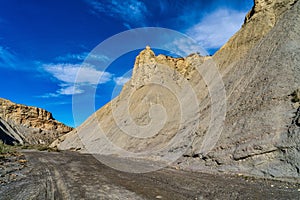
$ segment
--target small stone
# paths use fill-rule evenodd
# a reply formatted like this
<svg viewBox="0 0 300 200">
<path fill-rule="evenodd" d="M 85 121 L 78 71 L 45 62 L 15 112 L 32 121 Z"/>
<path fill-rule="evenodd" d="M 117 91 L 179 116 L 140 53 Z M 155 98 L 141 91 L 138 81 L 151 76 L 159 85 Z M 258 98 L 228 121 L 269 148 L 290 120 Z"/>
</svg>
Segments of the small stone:
<svg viewBox="0 0 300 200">
<path fill-rule="evenodd" d="M 300 188 L 296 191 L 300 192 Z"/>
<path fill-rule="evenodd" d="M 271 187 L 274 187 L 274 185 L 271 185 Z"/>
<path fill-rule="evenodd" d="M 14 179 L 18 176 L 16 174 L 10 174 L 10 179 Z"/>
<path fill-rule="evenodd" d="M 23 164 L 27 162 L 28 161 L 24 159 L 20 159 L 19 162 L 19 163 Z"/>
<path fill-rule="evenodd" d="M 180 167 L 178 166 L 174 166 L 175 171 L 176 170 L 180 170 Z"/>
<path fill-rule="evenodd" d="M 158 195 L 157 197 L 156 195 L 156 199 L 162 199 L 162 196 Z"/>
<path fill-rule="evenodd" d="M 296 109 L 300 107 L 300 102 L 295 102 L 297 103 L 292 104 L 294 109 Z"/>
</svg>

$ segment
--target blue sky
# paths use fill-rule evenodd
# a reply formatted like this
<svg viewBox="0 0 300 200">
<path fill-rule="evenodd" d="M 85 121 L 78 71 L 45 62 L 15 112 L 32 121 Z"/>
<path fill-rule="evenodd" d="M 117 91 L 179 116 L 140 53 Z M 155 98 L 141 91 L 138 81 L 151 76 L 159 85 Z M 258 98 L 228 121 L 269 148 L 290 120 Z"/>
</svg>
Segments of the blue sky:
<svg viewBox="0 0 300 200">
<path fill-rule="evenodd" d="M 116 60 L 104 71 L 98 70 L 92 66 L 86 66 L 84 75 L 80 81 L 82 87 L 74 86 L 77 73 L 87 55 L 96 60 L 107 61 L 108 57 L 101 55 L 93 55 L 89 54 L 97 45 L 114 35 L 127 30 L 142 27 L 161 27 L 175 30 L 187 35 L 196 41 L 202 47 L 211 54 L 217 50 L 241 27 L 245 14 L 252 8 L 253 0 L 233 0 L 229 1 L 221 0 L 203 1 L 163 0 L 159 1 L 139 0 L 45 0 L 41 1 L 37 0 L 0 0 L 0 69 L 1 77 L 0 82 L 2 86 L 0 97 L 19 103 L 43 108 L 53 113 L 55 118 L 71 126 L 79 125 L 91 112 L 83 113 L 78 123 L 74 124 L 72 110 L 72 95 L 82 95 L 86 92 L 85 87 L 90 86 L 96 87 L 95 104 L 95 110 L 110 101 L 115 86 L 122 86 L 130 74 L 123 75 L 133 67 L 134 59 L 140 50 L 131 51 Z M 84 111 L 84 98 L 81 105 Z"/>
</svg>

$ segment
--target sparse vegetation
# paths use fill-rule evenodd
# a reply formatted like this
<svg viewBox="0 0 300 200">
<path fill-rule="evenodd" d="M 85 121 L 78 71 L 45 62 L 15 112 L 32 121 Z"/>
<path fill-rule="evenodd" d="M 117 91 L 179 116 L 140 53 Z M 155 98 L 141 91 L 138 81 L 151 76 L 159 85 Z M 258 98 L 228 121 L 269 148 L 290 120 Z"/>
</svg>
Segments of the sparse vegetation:
<svg viewBox="0 0 300 200">
<path fill-rule="evenodd" d="M 42 145 L 38 144 L 34 145 L 16 145 L 14 146 L 8 145 L 4 143 L 0 139 L 0 155 L 12 153 L 14 153 L 19 149 L 31 149 L 41 151 L 56 152 L 60 151 L 56 148 L 52 148 L 46 145 Z"/>
<path fill-rule="evenodd" d="M 4 142 L 0 140 L 0 155 L 7 154 L 7 153 L 11 153 L 15 152 L 15 149 L 13 147 L 3 143 Z"/>
<path fill-rule="evenodd" d="M 56 148 L 52 148 L 46 145 L 37 144 L 35 145 L 25 145 L 20 148 L 25 149 L 34 149 L 40 151 L 56 152 L 60 151 Z"/>
<path fill-rule="evenodd" d="M 292 94 L 292 102 L 297 103 L 295 102 L 300 102 L 300 89 L 295 90 Z"/>
</svg>

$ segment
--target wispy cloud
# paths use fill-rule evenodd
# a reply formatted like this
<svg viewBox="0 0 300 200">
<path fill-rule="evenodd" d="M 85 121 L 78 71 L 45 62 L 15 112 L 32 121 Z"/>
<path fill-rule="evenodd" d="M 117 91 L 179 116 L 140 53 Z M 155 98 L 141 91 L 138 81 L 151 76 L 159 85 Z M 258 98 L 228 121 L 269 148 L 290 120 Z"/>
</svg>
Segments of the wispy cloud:
<svg viewBox="0 0 300 200">
<path fill-rule="evenodd" d="M 115 83 L 118 85 L 122 86 L 123 85 L 131 79 L 128 77 L 117 77 L 115 78 L 114 79 Z"/>
<path fill-rule="evenodd" d="M 87 57 L 88 53 L 84 53 L 86 52 L 79 54 L 67 54 L 63 56 L 56 57 L 55 60 L 59 62 L 70 62 L 74 61 L 75 62 L 82 61 Z"/>
<path fill-rule="evenodd" d="M 229 38 L 236 32 L 238 31 L 243 23 L 244 17 L 247 13 L 234 10 L 226 9 L 220 9 L 211 13 L 206 16 L 197 24 L 187 30 L 186 33 L 200 44 L 203 48 L 208 49 L 219 48 L 226 43 Z"/>
<path fill-rule="evenodd" d="M 111 0 L 113 1 L 105 0 L 86 0 L 86 1 L 92 8 L 92 12 L 97 13 L 104 14 L 117 19 L 120 19 L 125 22 L 126 26 L 129 27 L 130 24 L 135 25 L 144 25 L 146 20 L 147 11 L 147 7 L 146 6 L 142 1 L 136 0 Z"/>
<path fill-rule="evenodd" d="M 103 84 L 107 82 L 112 80 L 113 75 L 111 73 L 97 70 L 96 68 L 91 65 L 85 64 L 86 65 L 76 64 L 71 64 L 61 63 L 59 64 L 44 64 L 43 69 L 49 73 L 60 82 L 59 86 L 62 87 L 55 93 L 51 93 L 41 96 L 44 97 L 56 97 L 60 95 L 69 95 L 80 94 L 86 92 L 80 86 L 95 86 L 99 84 Z"/>
<path fill-rule="evenodd" d="M 193 53 L 198 53 L 203 56 L 205 56 L 209 54 L 195 41 L 194 40 L 187 37 L 181 37 L 183 38 L 173 39 L 175 40 L 171 43 L 164 45 L 166 49 L 172 50 L 171 51 L 175 54 L 171 56 L 177 56 L 184 57 L 189 55 Z"/>
<path fill-rule="evenodd" d="M 46 93 L 46 94 L 35 96 L 38 98 L 49 98 L 61 96 L 60 95 L 59 93 Z"/>
<path fill-rule="evenodd" d="M 72 54 L 70 53 L 63 56 L 56 57 L 55 60 L 59 62 L 66 62 L 70 63 L 77 62 L 81 62 L 85 60 L 87 58 L 91 61 L 98 61 L 105 62 L 109 61 L 109 59 L 108 57 L 104 55 L 100 55 L 92 54 L 88 52 L 85 52 L 77 54 Z"/>
<path fill-rule="evenodd" d="M 80 94 L 84 92 L 85 91 L 73 85 L 70 86 L 64 87 L 58 90 L 58 93 L 62 95 L 69 95 Z"/>
<path fill-rule="evenodd" d="M 17 61 L 17 57 L 16 57 L 15 53 L 10 50 L 9 49 L 2 46 L 0 46 L 0 67 L 15 67 Z"/>
</svg>

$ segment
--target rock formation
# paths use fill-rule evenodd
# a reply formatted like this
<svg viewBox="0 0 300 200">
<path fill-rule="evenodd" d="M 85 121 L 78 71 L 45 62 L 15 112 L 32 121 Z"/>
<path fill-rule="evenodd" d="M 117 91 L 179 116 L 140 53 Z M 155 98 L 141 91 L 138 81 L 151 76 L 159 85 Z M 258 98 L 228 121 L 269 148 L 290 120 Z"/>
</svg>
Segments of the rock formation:
<svg viewBox="0 0 300 200">
<path fill-rule="evenodd" d="M 126 84 L 118 97 L 100 109 L 78 128 L 53 143 L 61 149 L 77 148 L 91 152 L 100 152 L 104 154 L 117 154 L 121 155 L 126 151 L 138 152 L 153 149 L 164 149 L 167 143 L 172 143 L 163 151 L 156 152 L 156 156 L 165 156 L 169 159 L 170 154 L 184 154 L 178 163 L 182 167 L 199 170 L 222 171 L 299 181 L 300 175 L 300 104 L 299 99 L 300 75 L 300 3 L 296 0 L 255 0 L 255 5 L 246 17 L 243 27 L 212 57 L 202 57 L 196 54 L 183 58 L 172 58 L 162 55 L 155 56 L 153 51 L 148 47 L 140 53 L 136 60 L 131 80 Z M 217 88 L 218 91 L 226 90 L 226 103 L 227 111 L 220 137 L 208 140 L 204 137 L 210 129 L 210 123 L 215 120 L 212 116 L 219 113 L 212 108 L 218 101 L 211 98 L 211 92 L 207 85 L 211 84 L 204 80 L 197 70 L 198 66 L 204 65 L 212 61 L 216 63 L 224 82 L 224 88 Z M 209 74 L 210 70 L 208 66 L 201 71 L 213 80 L 216 74 Z M 161 105 L 165 110 L 160 112 L 152 105 Z M 221 92 L 217 92 L 215 98 L 222 98 Z M 114 145 L 123 149 L 113 151 Z M 196 92 L 188 93 L 189 86 Z M 208 151 L 203 151 L 203 145 L 207 147 Z M 211 143 L 215 139 L 216 144 Z"/>
<path fill-rule="evenodd" d="M 298 75 L 300 71 L 299 64 L 300 27 L 299 23 L 300 2 L 296 1 L 265 1 L 255 1 L 255 6 L 247 16 L 242 29 L 229 40 L 220 51 L 213 56 L 214 60 L 219 63 L 219 68 L 222 74 L 227 96 L 227 111 L 224 129 L 216 147 L 208 155 L 199 157 L 205 161 L 205 165 L 210 165 L 222 171 L 234 171 L 268 177 L 278 177 L 290 179 L 296 178 L 299 182 L 300 173 L 299 169 L 300 163 L 300 132 L 299 127 L 296 123 L 299 113 L 299 104 L 295 97 L 300 86 Z M 197 153 L 197 141 L 192 148 L 192 153 Z M 267 19 L 272 19 L 266 25 Z"/>
<path fill-rule="evenodd" d="M 57 121 L 53 118 L 51 113 L 45 110 L 40 108 L 16 104 L 8 100 L 0 98 L 0 139 L 9 144 L 17 143 L 22 144 L 49 144 L 59 137 L 68 132 L 73 129 Z"/>
</svg>

